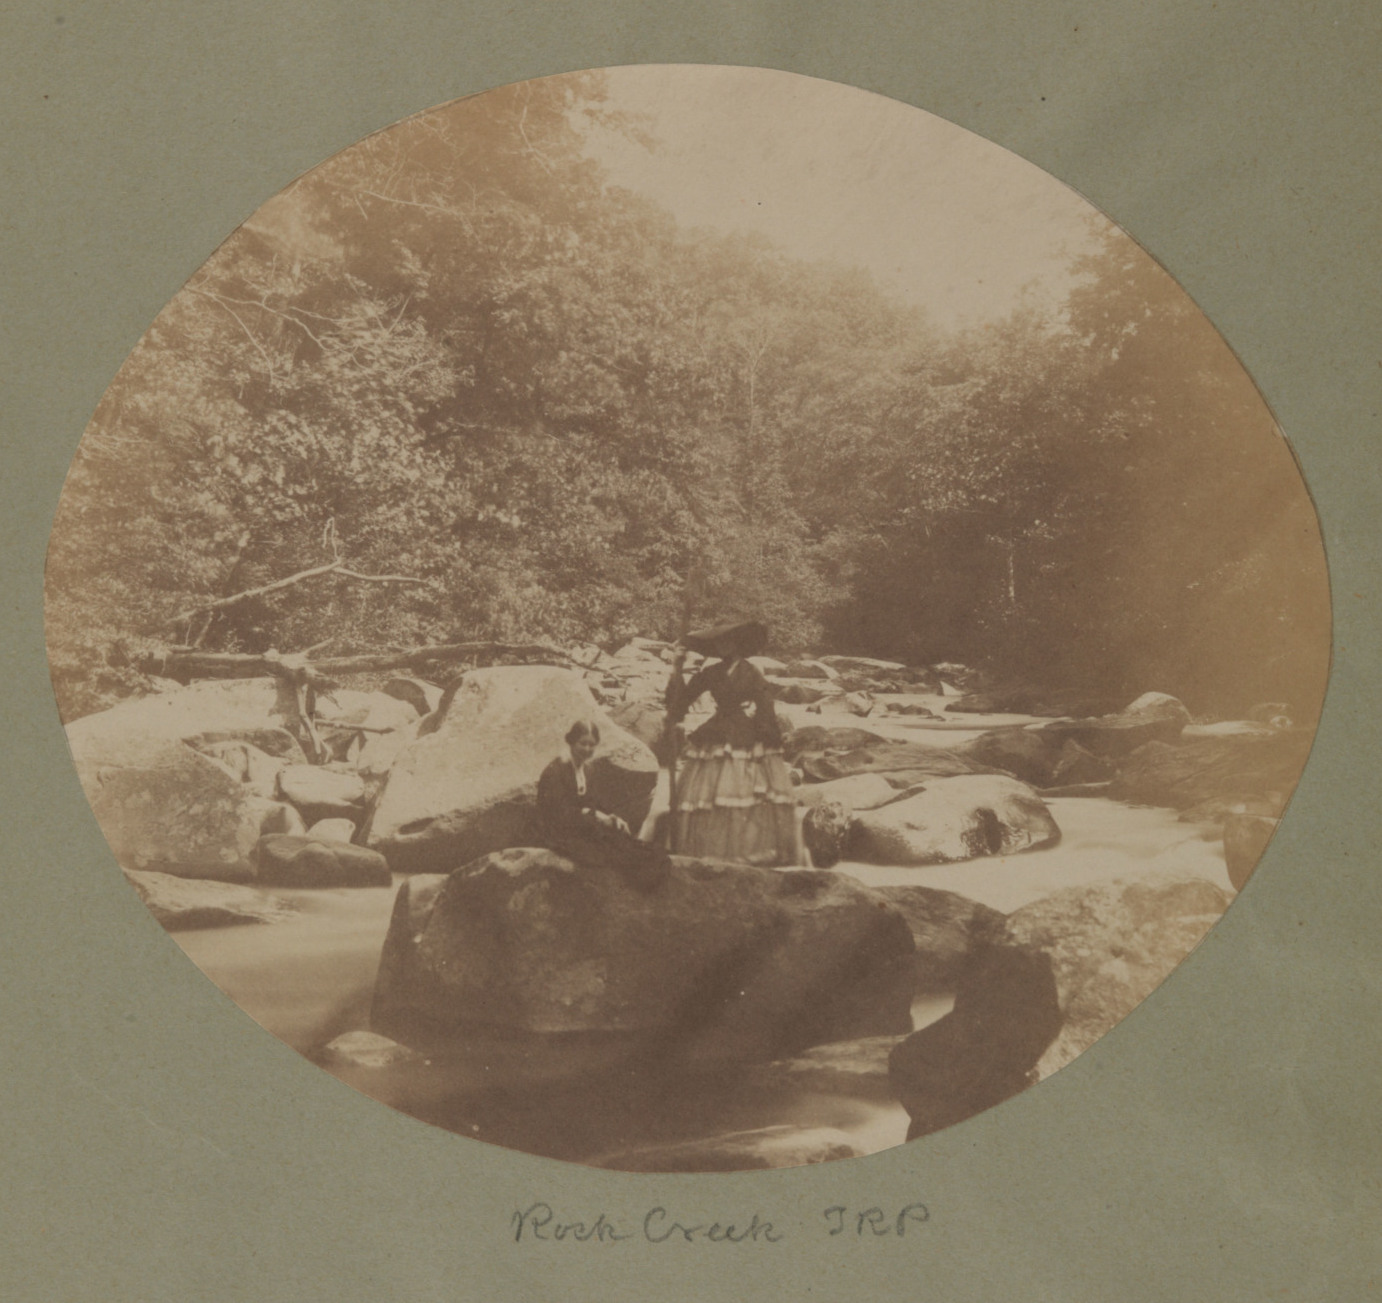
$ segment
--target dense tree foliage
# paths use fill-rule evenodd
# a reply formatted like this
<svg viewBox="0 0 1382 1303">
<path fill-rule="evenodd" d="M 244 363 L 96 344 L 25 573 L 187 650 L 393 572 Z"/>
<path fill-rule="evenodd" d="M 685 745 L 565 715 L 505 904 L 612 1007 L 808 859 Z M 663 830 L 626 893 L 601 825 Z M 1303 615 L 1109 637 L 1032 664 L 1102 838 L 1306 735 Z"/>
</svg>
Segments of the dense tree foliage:
<svg viewBox="0 0 1382 1303">
<path fill-rule="evenodd" d="M 635 133 L 606 109 L 597 75 L 521 84 L 421 116 L 373 137 L 305 176 L 229 239 L 159 317 L 106 394 L 75 458 L 49 554 L 48 638 L 61 705 L 69 718 L 139 687 L 131 656 L 169 642 L 223 650 L 348 650 L 485 638 L 618 644 L 634 633 L 675 634 L 690 586 L 699 619 L 754 613 L 770 622 L 779 650 L 832 649 L 921 661 L 964 660 L 1043 685 L 1119 695 L 1161 688 L 1208 712 L 1278 697 L 1313 710 L 1322 685 L 1329 613 L 1314 516 L 1287 448 L 1235 358 L 1165 273 L 1116 231 L 1083 260 L 1067 303 L 959 333 L 941 333 L 858 271 L 792 261 L 763 239 L 683 230 L 646 200 L 614 188 L 582 150 L 581 123 L 593 116 Z M 208 613 L 205 604 L 339 559 L 346 568 Z"/>
</svg>

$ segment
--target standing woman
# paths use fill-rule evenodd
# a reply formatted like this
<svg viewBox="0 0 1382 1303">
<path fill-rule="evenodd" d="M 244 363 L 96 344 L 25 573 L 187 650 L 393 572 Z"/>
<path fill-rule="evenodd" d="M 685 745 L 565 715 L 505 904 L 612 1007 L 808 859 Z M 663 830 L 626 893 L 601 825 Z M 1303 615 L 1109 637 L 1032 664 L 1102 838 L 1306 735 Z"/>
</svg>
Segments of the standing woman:
<svg viewBox="0 0 1382 1303">
<path fill-rule="evenodd" d="M 766 679 L 747 658 L 761 652 L 767 643 L 767 627 L 755 621 L 695 631 L 685 636 L 667 688 L 668 729 L 680 723 L 693 703 L 708 691 L 716 704 L 713 716 L 688 737 L 674 785 L 673 844 L 678 854 L 772 866 L 797 863 L 796 798 L 781 747 L 781 734 Z M 682 672 L 685 650 L 695 651 L 714 660 L 684 682 Z"/>
</svg>

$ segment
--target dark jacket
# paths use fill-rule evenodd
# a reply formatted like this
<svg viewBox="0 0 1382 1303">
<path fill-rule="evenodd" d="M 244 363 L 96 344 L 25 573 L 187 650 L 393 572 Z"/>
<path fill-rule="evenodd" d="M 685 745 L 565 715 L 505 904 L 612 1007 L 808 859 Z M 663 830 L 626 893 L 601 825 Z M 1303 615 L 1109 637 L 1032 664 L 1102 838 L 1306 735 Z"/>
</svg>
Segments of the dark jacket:
<svg viewBox="0 0 1382 1303">
<path fill-rule="evenodd" d="M 726 743 L 735 748 L 750 748 L 756 741 L 771 749 L 781 746 L 781 732 L 775 713 L 769 685 L 760 671 L 748 660 L 724 660 L 702 667 L 684 684 L 677 673 L 669 682 L 667 691 L 668 723 L 675 724 L 682 720 L 690 707 L 702 694 L 709 692 L 715 702 L 715 714 L 688 739 L 698 746 L 712 746 Z M 749 706 L 753 707 L 752 716 L 746 712 Z"/>
</svg>

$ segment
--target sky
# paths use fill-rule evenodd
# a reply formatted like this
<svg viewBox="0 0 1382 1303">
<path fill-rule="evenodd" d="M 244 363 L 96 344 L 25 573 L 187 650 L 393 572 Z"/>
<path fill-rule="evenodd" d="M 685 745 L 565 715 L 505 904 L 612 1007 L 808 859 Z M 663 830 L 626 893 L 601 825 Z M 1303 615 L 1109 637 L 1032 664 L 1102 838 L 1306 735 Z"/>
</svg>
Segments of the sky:
<svg viewBox="0 0 1382 1303">
<path fill-rule="evenodd" d="M 657 201 L 686 226 L 761 231 L 791 255 L 867 267 L 881 286 L 925 308 L 938 326 L 955 327 L 1003 317 L 1027 296 L 1054 303 L 1070 288 L 1069 258 L 1090 244 L 1088 221 L 1098 211 L 1074 191 L 1011 152 L 913 106 L 832 82 L 771 70 L 695 65 L 650 65 L 606 70 L 612 107 L 634 114 L 659 144 L 651 151 L 621 133 L 597 128 L 588 132 L 588 152 L 606 166 L 613 182 Z"/>
</svg>

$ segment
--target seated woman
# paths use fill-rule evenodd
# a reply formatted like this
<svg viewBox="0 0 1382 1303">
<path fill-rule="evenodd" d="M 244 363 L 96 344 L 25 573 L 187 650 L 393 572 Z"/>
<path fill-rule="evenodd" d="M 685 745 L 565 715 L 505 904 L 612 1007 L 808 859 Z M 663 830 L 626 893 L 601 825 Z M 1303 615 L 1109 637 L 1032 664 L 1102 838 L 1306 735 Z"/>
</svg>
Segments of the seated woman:
<svg viewBox="0 0 1382 1303">
<path fill-rule="evenodd" d="M 714 716 L 688 736 L 676 776 L 672 836 L 676 853 L 768 866 L 807 863 L 798 841 L 795 794 L 781 748 L 782 740 L 767 681 L 747 657 L 760 653 L 767 641 L 767 628 L 756 621 L 698 631 L 682 638 L 683 647 L 715 659 L 683 683 L 681 652 L 667 687 L 668 726 L 678 725 L 696 699 L 708 691 L 715 703 Z"/>
<path fill-rule="evenodd" d="M 538 779 L 537 809 L 545 845 L 579 864 L 612 867 L 626 874 L 634 884 L 645 889 L 657 886 L 670 870 L 670 859 L 664 849 L 638 839 L 623 820 L 605 807 L 590 763 L 601 739 L 597 724 L 577 720 L 564 736 L 570 755 L 552 760 Z"/>
</svg>

